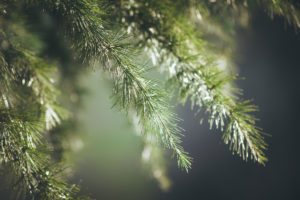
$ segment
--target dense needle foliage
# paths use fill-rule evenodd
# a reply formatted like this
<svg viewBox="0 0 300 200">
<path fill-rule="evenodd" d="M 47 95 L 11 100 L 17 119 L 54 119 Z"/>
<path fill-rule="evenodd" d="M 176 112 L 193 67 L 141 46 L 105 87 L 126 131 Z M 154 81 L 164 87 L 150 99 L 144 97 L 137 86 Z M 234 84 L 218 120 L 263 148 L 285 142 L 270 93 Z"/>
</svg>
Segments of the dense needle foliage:
<svg viewBox="0 0 300 200">
<path fill-rule="evenodd" d="M 299 3 L 291 0 L 229 0 L 225 1 L 217 0 L 98 0 L 2 0 L 0 5 L 0 149 L 2 170 L 10 177 L 10 186 L 18 191 L 13 198 L 40 199 L 75 199 L 78 188 L 65 182 L 62 163 L 63 157 L 56 155 L 65 150 L 61 140 L 67 136 L 64 130 L 71 123 L 76 121 L 76 112 L 72 113 L 68 112 L 80 104 L 80 88 L 76 79 L 85 68 L 99 68 L 109 76 L 113 84 L 112 98 L 114 106 L 127 114 L 134 124 L 145 145 L 142 158 L 150 167 L 154 177 L 158 179 L 163 187 L 167 187 L 161 147 L 169 149 L 177 160 L 179 167 L 187 171 L 191 168 L 191 159 L 180 144 L 182 131 L 176 124 L 178 120 L 169 103 L 171 96 L 177 96 L 180 103 L 189 100 L 199 112 L 203 110 L 207 113 L 209 125 L 223 131 L 222 138 L 234 154 L 238 154 L 244 160 L 252 160 L 265 166 L 267 160 L 265 153 L 267 146 L 264 140 L 265 135 L 260 128 L 255 125 L 257 119 L 251 114 L 258 109 L 248 100 L 242 100 L 241 92 L 233 83 L 239 77 L 230 61 L 234 50 L 235 27 L 246 26 L 253 10 L 261 8 L 271 16 L 277 15 L 282 16 L 297 29 L 300 25 Z M 165 79 L 158 80 L 147 72 L 157 70 L 164 75 Z M 61 92 L 67 93 L 70 98 L 62 97 Z"/>
</svg>

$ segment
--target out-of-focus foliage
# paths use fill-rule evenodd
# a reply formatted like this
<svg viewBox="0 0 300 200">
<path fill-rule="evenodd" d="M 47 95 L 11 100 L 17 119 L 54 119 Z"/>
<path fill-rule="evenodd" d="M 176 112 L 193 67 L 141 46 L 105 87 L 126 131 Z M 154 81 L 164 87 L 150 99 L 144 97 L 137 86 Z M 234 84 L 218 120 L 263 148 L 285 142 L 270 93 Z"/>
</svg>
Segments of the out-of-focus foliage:
<svg viewBox="0 0 300 200">
<path fill-rule="evenodd" d="M 132 117 L 137 131 L 145 143 L 142 159 L 149 167 L 153 175 L 165 190 L 170 184 L 166 174 L 166 169 L 161 147 L 168 148 L 177 159 L 179 167 L 187 171 L 191 168 L 191 159 L 180 144 L 181 129 L 176 125 L 177 119 L 168 102 L 172 96 L 177 95 L 180 102 L 190 100 L 197 109 L 206 111 L 210 125 L 220 129 L 223 133 L 222 138 L 232 151 L 246 160 L 251 159 L 263 165 L 268 161 L 265 155 L 266 145 L 262 131 L 255 125 L 256 119 L 252 114 L 257 108 L 241 98 L 241 92 L 233 83 L 238 77 L 231 63 L 231 58 L 234 51 L 235 27 L 246 26 L 253 10 L 261 8 L 272 17 L 276 15 L 283 16 L 287 22 L 299 28 L 299 3 L 291 0 L 259 0 L 255 1 L 237 0 L 184 0 L 149 0 L 145 1 L 137 0 L 46 0 L 42 1 L 36 0 L 5 0 L 0 2 L 0 148 L 2 168 L 10 172 L 11 184 L 18 192 L 14 198 L 39 199 L 75 199 L 77 186 L 67 184 L 64 180 L 63 167 L 57 163 L 64 160 L 63 153 L 69 145 L 65 144 L 71 136 L 70 129 L 76 122 L 76 109 L 80 104 L 80 96 L 82 92 L 77 80 L 78 75 L 83 72 L 85 67 L 100 68 L 109 75 L 113 84 L 112 99 L 115 106 Z M 157 68 L 166 76 L 166 87 L 147 72 Z M 149 65 L 142 61 L 146 58 L 153 62 Z"/>
</svg>

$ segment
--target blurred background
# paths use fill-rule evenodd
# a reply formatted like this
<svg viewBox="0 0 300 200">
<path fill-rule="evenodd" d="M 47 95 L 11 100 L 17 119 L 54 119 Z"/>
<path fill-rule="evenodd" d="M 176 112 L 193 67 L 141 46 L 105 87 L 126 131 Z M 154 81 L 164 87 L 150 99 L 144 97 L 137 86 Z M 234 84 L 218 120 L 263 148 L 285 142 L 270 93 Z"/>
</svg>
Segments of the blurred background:
<svg viewBox="0 0 300 200">
<path fill-rule="evenodd" d="M 169 170 L 168 174 L 173 183 L 169 191 L 165 192 L 160 189 L 158 184 L 144 169 L 140 159 L 143 146 L 139 137 L 135 135 L 131 123 L 127 120 L 125 115 L 111 108 L 112 104 L 109 98 L 111 92 L 105 81 L 101 80 L 99 71 L 81 78 L 82 85 L 87 88 L 87 94 L 83 98 L 83 107 L 80 112 L 79 118 L 80 124 L 77 131 L 82 133 L 84 143 L 76 142 L 76 148 L 80 150 L 73 154 L 75 172 L 71 182 L 80 183 L 82 194 L 86 194 L 95 199 L 112 200 L 199 200 L 255 200 L 300 199 L 299 189 L 300 149 L 298 144 L 300 139 L 299 123 L 300 49 L 300 36 L 294 28 L 284 23 L 283 19 L 279 18 L 271 19 L 263 13 L 257 12 L 251 20 L 249 27 L 238 30 L 237 39 L 238 48 L 234 55 L 235 63 L 240 70 L 240 76 L 247 78 L 238 82 L 238 86 L 244 89 L 244 99 L 254 99 L 254 103 L 260 107 L 260 111 L 256 115 L 260 120 L 257 125 L 272 136 L 266 139 L 269 146 L 267 153 L 269 161 L 265 167 L 249 162 L 244 162 L 237 156 L 233 156 L 221 139 L 221 132 L 214 130 L 210 130 L 207 123 L 199 124 L 201 114 L 195 116 L 189 104 L 177 107 L 177 114 L 184 120 L 179 124 L 184 130 L 183 146 L 191 155 L 194 159 L 192 170 L 188 174 L 178 169 L 175 159 L 168 159 Z"/>
</svg>

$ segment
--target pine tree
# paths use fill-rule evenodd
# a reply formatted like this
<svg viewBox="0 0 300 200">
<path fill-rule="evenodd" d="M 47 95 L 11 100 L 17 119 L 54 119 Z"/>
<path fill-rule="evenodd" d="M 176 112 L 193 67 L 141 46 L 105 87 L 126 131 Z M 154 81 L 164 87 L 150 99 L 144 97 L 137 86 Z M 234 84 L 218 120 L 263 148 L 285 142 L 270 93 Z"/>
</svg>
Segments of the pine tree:
<svg viewBox="0 0 300 200">
<path fill-rule="evenodd" d="M 145 145 L 144 151 L 148 156 L 144 158 L 151 168 L 153 175 L 159 170 L 163 175 L 155 178 L 162 182 L 166 179 L 164 163 L 161 154 L 163 148 L 169 149 L 178 162 L 178 166 L 188 172 L 191 167 L 192 159 L 181 145 L 182 129 L 176 124 L 179 120 L 169 104 L 171 98 L 176 95 L 179 102 L 185 103 L 188 99 L 198 111 L 206 111 L 211 129 L 215 127 L 223 132 L 222 138 L 232 151 L 246 161 L 250 159 L 263 165 L 267 162 L 265 152 L 267 145 L 264 140 L 265 134 L 255 124 L 257 120 L 252 113 L 258 110 L 249 100 L 242 100 L 241 91 L 233 82 L 239 78 L 231 61 L 234 45 L 235 27 L 246 26 L 252 11 L 259 8 L 264 9 L 272 18 L 275 14 L 284 17 L 288 23 L 294 25 L 296 29 L 300 27 L 299 3 L 291 0 L 229 0 L 225 1 L 211 0 L 149 0 L 145 1 L 139 0 L 26 0 L 22 1 L 12 0 L 2 0 L 0 4 L 0 83 L 0 146 L 2 169 L 10 179 L 10 186 L 18 191 L 14 198 L 39 199 L 76 199 L 77 186 L 68 184 L 65 180 L 62 152 L 65 150 L 62 144 L 62 139 L 68 137 L 65 129 L 76 122 L 76 113 L 71 113 L 80 103 L 80 98 L 72 98 L 82 95 L 77 80 L 79 75 L 90 68 L 99 68 L 109 76 L 113 85 L 112 100 L 115 107 L 126 113 L 133 122 Z M 149 71 L 160 70 L 165 78 L 158 80 Z M 63 93 L 67 93 L 69 98 L 64 97 Z"/>
</svg>

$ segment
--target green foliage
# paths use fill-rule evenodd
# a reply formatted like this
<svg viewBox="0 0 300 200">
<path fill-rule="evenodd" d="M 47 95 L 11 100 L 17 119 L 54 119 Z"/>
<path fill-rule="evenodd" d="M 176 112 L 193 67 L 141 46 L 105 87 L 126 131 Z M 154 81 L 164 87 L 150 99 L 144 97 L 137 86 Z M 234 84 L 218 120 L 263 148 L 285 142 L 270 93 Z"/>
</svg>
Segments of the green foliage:
<svg viewBox="0 0 300 200">
<path fill-rule="evenodd" d="M 281 15 L 298 29 L 299 25 L 299 3 L 291 1 L 259 0 L 255 1 L 235 0 L 222 1 L 204 0 L 175 1 L 139 0 L 81 0 L 73 1 L 47 0 L 43 1 L 33 0 L 18 1 L 14 0 L 5 0 L 0 3 L 0 149 L 3 170 L 8 170 L 14 187 L 20 192 L 14 198 L 39 199 L 74 199 L 78 190 L 76 186 L 67 184 L 64 180 L 63 166 L 57 164 L 61 156 L 56 157 L 51 150 L 64 149 L 57 136 L 64 133 L 59 131 L 58 125 L 76 119 L 62 105 L 60 84 L 64 84 L 70 94 L 81 95 L 76 77 L 83 72 L 85 66 L 100 68 L 109 75 L 113 84 L 112 99 L 115 106 L 134 119 L 136 129 L 145 144 L 143 159 L 149 165 L 154 177 L 158 179 L 163 188 L 167 188 L 169 184 L 159 144 L 170 150 L 177 160 L 179 167 L 187 171 L 191 168 L 191 159 L 181 145 L 181 129 L 176 124 L 178 120 L 168 102 L 173 95 L 178 96 L 178 100 L 184 103 L 187 99 L 200 111 L 205 109 L 211 129 L 214 126 L 223 132 L 222 138 L 232 151 L 245 160 L 251 159 L 263 165 L 268 161 L 264 153 L 267 147 L 262 130 L 255 125 L 257 119 L 252 114 L 258 108 L 241 98 L 241 92 L 233 83 L 238 77 L 230 61 L 234 44 L 233 38 L 236 26 L 246 26 L 252 11 L 260 6 L 271 15 Z M 160 68 L 167 79 L 165 88 L 162 82 L 154 79 L 148 71 Z M 145 56 L 152 61 L 152 66 L 141 61 Z M 78 105 L 75 99 L 69 98 L 66 104 Z M 172 87 L 173 93 L 168 92 Z"/>
</svg>

